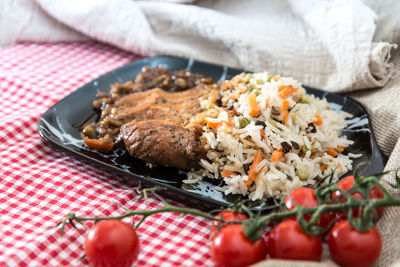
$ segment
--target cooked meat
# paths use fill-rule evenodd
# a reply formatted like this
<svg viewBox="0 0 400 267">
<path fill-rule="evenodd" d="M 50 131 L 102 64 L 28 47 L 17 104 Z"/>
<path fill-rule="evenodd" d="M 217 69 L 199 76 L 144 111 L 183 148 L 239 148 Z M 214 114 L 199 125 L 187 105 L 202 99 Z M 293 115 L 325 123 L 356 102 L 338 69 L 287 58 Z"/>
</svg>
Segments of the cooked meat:
<svg viewBox="0 0 400 267">
<path fill-rule="evenodd" d="M 210 90 L 201 85 L 194 88 L 181 92 L 169 92 L 159 89 L 154 89 L 144 92 L 140 92 L 128 95 L 117 101 L 114 106 L 118 111 L 115 116 L 116 119 L 125 122 L 131 121 L 135 119 L 140 121 L 148 119 L 162 119 L 175 121 L 181 123 L 182 125 L 192 117 L 203 110 L 200 106 L 199 97 L 207 95 Z"/>
<path fill-rule="evenodd" d="M 205 153 L 202 146 L 198 140 L 194 133 L 174 122 L 162 120 L 147 120 L 139 122 L 133 121 L 121 127 L 121 136 L 128 151 L 132 156 L 150 163 L 170 167 L 174 167 L 187 170 L 198 167 L 200 159 L 205 158 Z"/>
<path fill-rule="evenodd" d="M 192 114 L 199 112 L 200 103 L 198 99 L 201 95 L 206 95 L 210 89 L 205 88 L 212 82 L 211 78 L 185 70 L 171 72 L 166 69 L 160 67 L 152 69 L 145 67 L 142 73 L 137 76 L 135 82 L 129 81 L 123 84 L 113 84 L 109 93 L 101 92 L 97 93 L 97 98 L 93 103 L 93 108 L 101 110 L 101 115 L 99 121 L 94 124 L 95 132 L 88 137 L 103 139 L 107 137 L 107 141 L 114 142 L 119 133 L 119 129 L 121 125 L 135 119 L 137 120 L 156 119 L 167 119 L 177 120 L 183 123 L 190 118 Z M 185 83 L 187 87 L 185 92 L 181 83 Z M 162 87 L 163 91 L 159 88 L 154 89 L 154 86 Z M 177 86 L 176 83 L 181 85 L 180 90 Z M 192 88 L 195 84 L 196 88 Z"/>
<path fill-rule="evenodd" d="M 183 127 L 194 115 L 203 111 L 200 105 L 199 97 L 204 96 L 209 94 L 210 90 L 202 86 L 196 86 L 198 87 L 181 92 L 167 92 L 160 89 L 153 89 L 149 91 L 131 94 L 120 99 L 115 105 L 118 111 L 114 118 L 120 121 L 132 121 L 121 127 L 120 139 L 123 140 L 128 151 L 132 156 L 154 164 L 185 169 L 189 169 L 198 167 L 199 159 L 204 158 L 205 153 L 196 135 L 191 131 Z"/>
<path fill-rule="evenodd" d="M 215 103 L 221 98 L 215 84 L 211 86 L 212 80 L 200 74 L 196 74 L 186 70 L 171 72 L 163 68 L 144 68 L 143 72 L 137 76 L 135 82 L 130 81 L 123 84 L 112 84 L 109 94 L 102 92 L 98 93 L 97 98 L 93 103 L 93 108 L 101 110 L 101 115 L 99 121 L 85 127 L 83 133 L 86 137 L 85 142 L 88 146 L 99 150 L 108 151 L 123 144 L 132 156 L 153 164 L 184 169 L 189 169 L 197 167 L 200 159 L 205 157 L 205 153 L 196 134 L 202 125 L 197 125 L 185 128 L 192 117 L 205 111 L 201 107 L 200 98 L 209 98 L 210 102 Z"/>
</svg>

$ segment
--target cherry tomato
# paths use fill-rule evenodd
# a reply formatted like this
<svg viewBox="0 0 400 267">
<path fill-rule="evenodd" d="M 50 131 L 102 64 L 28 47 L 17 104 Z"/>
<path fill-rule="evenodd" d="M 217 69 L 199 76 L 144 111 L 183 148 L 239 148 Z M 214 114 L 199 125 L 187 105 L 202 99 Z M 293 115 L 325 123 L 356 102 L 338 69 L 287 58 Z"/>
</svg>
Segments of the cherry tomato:
<svg viewBox="0 0 400 267">
<path fill-rule="evenodd" d="M 315 194 L 315 190 L 311 188 L 300 188 L 293 191 L 286 197 L 285 202 L 286 208 L 289 210 L 293 210 L 295 207 L 295 202 L 300 206 L 309 208 L 318 206 L 318 202 L 317 198 Z M 335 215 L 332 213 L 323 213 L 320 218 L 316 225 L 327 229 L 328 227 L 334 219 Z M 304 219 L 308 221 L 312 218 L 312 214 L 304 215 Z M 292 218 L 295 219 L 295 217 Z"/>
<path fill-rule="evenodd" d="M 269 234 L 268 239 L 268 251 L 271 258 L 287 259 L 292 260 L 308 260 L 317 261 L 320 259 L 322 252 L 322 244 L 320 236 L 310 236 L 303 232 L 296 220 L 285 220 L 275 226 Z"/>
<path fill-rule="evenodd" d="M 243 221 L 248 219 L 248 218 L 245 214 L 241 213 L 233 212 L 234 211 L 225 210 L 215 216 L 217 218 L 222 218 L 226 221 Z M 222 223 L 217 221 L 212 221 L 211 230 L 211 237 L 212 237 L 220 230 L 219 227 Z"/>
<path fill-rule="evenodd" d="M 237 224 L 231 224 L 223 227 L 215 236 L 212 241 L 211 248 L 211 256 L 216 266 L 221 267 L 225 266 L 238 267 L 247 266 L 262 260 L 266 258 L 267 250 L 265 241 L 262 238 L 256 241 L 249 240 L 242 231 L 242 226 Z"/>
<path fill-rule="evenodd" d="M 118 220 L 105 220 L 99 222 L 90 229 L 88 236 L 84 244 L 84 249 L 88 260 L 91 265 L 96 267 L 109 266 L 131 266 L 132 264 L 137 258 L 140 248 L 139 239 L 134 229 L 128 224 Z"/>
<path fill-rule="evenodd" d="M 381 251 L 382 245 L 381 237 L 376 227 L 374 227 L 365 232 L 360 232 L 351 227 L 347 219 L 340 222 L 331 229 L 328 240 L 328 244 L 331 256 L 333 260 L 343 266 L 362 267 L 372 266 L 378 259 Z"/>
<path fill-rule="evenodd" d="M 354 183 L 354 176 L 347 176 L 339 181 L 337 184 L 337 187 L 343 189 L 344 191 L 348 191 L 353 187 Z M 382 191 L 379 187 L 375 186 L 376 187 L 373 187 L 369 193 L 368 197 L 371 199 L 380 199 L 384 197 L 384 193 Z M 352 213 L 354 217 L 360 217 L 362 214 L 362 210 L 358 209 L 359 208 L 354 208 Z M 339 199 L 342 195 L 341 191 L 336 191 L 332 193 L 332 199 L 335 200 Z M 362 196 L 360 192 L 355 192 L 351 194 L 351 196 L 357 199 L 362 199 Z M 380 208 L 375 208 L 377 214 L 380 218 L 383 212 L 383 207 L 378 207 Z M 339 216 L 345 216 L 342 212 L 338 212 Z M 347 201 L 345 197 L 342 197 L 343 201 Z"/>
</svg>

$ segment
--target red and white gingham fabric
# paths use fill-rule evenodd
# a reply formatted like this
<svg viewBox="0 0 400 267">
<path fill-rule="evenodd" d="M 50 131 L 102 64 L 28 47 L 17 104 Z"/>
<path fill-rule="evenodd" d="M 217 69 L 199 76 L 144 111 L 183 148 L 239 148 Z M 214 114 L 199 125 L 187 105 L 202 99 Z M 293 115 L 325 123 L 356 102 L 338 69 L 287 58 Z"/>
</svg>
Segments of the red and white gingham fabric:
<svg viewBox="0 0 400 267">
<path fill-rule="evenodd" d="M 0 265 L 11 266 L 66 266 L 87 265 L 88 261 L 79 259 L 83 254 L 82 245 L 86 236 L 71 228 L 67 228 L 65 236 L 61 237 L 54 225 L 69 213 L 74 212 L 82 216 L 119 215 L 122 211 L 113 201 L 132 209 L 147 209 L 161 207 L 161 203 L 152 197 L 146 202 L 138 200 L 132 185 L 106 170 L 79 160 L 52 147 L 40 138 L 37 129 L 38 118 L 52 105 L 76 89 L 107 72 L 138 58 L 134 55 L 100 43 L 86 42 L 87 43 L 35 44 L 21 44 L 0 48 L 0 55 L 0 259 Z M 209 235 L 209 222 L 201 218 L 190 216 L 181 217 L 177 214 L 164 213 L 155 215 L 149 218 L 138 231 L 141 242 L 141 251 L 137 262 L 137 266 L 211 266 L 208 241 Z"/>
</svg>

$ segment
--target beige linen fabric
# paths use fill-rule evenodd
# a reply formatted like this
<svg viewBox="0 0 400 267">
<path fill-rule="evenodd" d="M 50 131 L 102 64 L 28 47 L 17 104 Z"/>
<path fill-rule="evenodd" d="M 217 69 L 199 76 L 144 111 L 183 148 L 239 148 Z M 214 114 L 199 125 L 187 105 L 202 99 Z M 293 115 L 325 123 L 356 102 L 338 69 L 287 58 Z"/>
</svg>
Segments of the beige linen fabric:
<svg viewBox="0 0 400 267">
<path fill-rule="evenodd" d="M 389 159 L 384 170 L 395 170 L 400 167 L 400 79 L 398 75 L 400 72 L 400 53 L 399 49 L 393 53 L 394 74 L 397 73 L 394 79 L 390 81 L 387 85 L 381 88 L 352 95 L 366 107 L 371 117 L 372 123 L 378 144 L 385 154 L 389 155 Z M 400 233 L 399 229 L 400 215 L 400 207 L 386 208 L 384 214 L 378 223 L 378 228 L 381 233 L 383 241 L 383 249 L 377 266 L 400 266 Z M 390 1 L 389 5 L 383 7 L 373 1 L 368 2 L 379 13 L 378 26 L 378 30 L 374 38 L 388 41 L 399 44 L 400 42 L 400 19 L 397 15 L 400 10 L 395 1 Z M 394 175 L 387 175 L 382 178 L 386 188 L 396 197 L 400 199 L 400 191 L 390 187 L 387 183 L 394 183 Z M 390 9 L 394 6 L 394 10 Z"/>
<path fill-rule="evenodd" d="M 178 4 L 174 1 L 90 0 L 2 0 L 0 4 L 0 45 L 15 41 L 32 40 L 36 41 L 75 40 L 88 37 L 106 42 L 127 50 L 144 55 L 152 55 L 161 54 L 188 57 L 242 68 L 252 71 L 260 71 L 267 70 L 287 76 L 293 76 L 308 85 L 332 91 L 345 92 L 357 89 L 370 88 L 384 85 L 391 77 L 391 66 L 386 59 L 390 51 L 395 45 L 388 42 L 372 41 L 376 28 L 374 11 L 359 0 L 337 0 L 331 1 L 309 0 L 305 1 L 293 0 L 207 0 L 195 1 L 193 5 L 187 4 Z"/>
<path fill-rule="evenodd" d="M 400 97 L 400 79 L 396 78 L 390 82 L 383 88 L 372 90 L 373 91 L 353 95 L 353 97 L 360 101 L 367 109 L 371 117 L 373 128 L 379 145 L 386 155 L 390 155 L 389 159 L 384 170 L 396 170 L 400 165 Z M 389 266 L 393 264 L 400 264 L 400 233 L 399 229 L 400 215 L 400 207 L 386 208 L 384 214 L 378 223 L 378 228 L 381 233 L 383 241 L 383 249 L 377 266 Z M 391 174 L 381 178 L 385 186 L 395 197 L 400 198 L 400 192 L 388 186 L 388 183 L 394 184 L 394 175 Z M 400 51 L 396 51 L 394 60 L 396 69 L 400 71 Z"/>
<path fill-rule="evenodd" d="M 234 1 L 222 0 L 166 0 L 162 1 L 104 0 L 2 0 L 0 4 L 0 45 L 21 41 L 64 41 L 96 39 L 145 56 L 161 54 L 189 57 L 256 71 L 265 70 L 294 77 L 308 85 L 336 92 L 345 92 L 360 102 L 368 111 L 379 146 L 389 159 L 384 170 L 393 170 L 400 166 L 400 49 L 394 50 L 400 39 L 400 0 L 377 1 L 373 0 L 298 1 L 294 0 L 271 1 L 265 0 Z M 384 243 L 378 266 L 389 266 L 400 263 L 400 208 L 387 208 L 378 224 Z M 333 262 L 327 259 L 319 263 L 270 260 L 255 265 L 259 266 L 336 266 Z M 393 181 L 393 175 L 387 175 L 381 179 L 386 184 Z M 393 194 L 400 198 L 399 191 L 388 188 Z M 190 5 L 181 3 L 195 3 Z"/>
</svg>

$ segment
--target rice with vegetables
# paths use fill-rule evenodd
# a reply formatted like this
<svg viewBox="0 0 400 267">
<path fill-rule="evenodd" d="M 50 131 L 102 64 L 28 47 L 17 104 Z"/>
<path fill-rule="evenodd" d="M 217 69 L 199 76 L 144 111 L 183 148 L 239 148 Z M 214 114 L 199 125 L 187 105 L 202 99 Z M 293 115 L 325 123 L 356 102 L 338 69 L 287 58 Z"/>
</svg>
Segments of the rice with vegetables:
<svg viewBox="0 0 400 267">
<path fill-rule="evenodd" d="M 350 153 L 346 155 L 341 152 L 354 142 L 345 138 L 340 132 L 346 125 L 345 119 L 351 117 L 349 113 L 333 111 L 326 100 L 307 95 L 301 84 L 294 79 L 270 75 L 266 72 L 250 74 L 240 74 L 229 80 L 220 83 L 221 104 L 216 106 L 210 97 L 202 100 L 201 105 L 208 110 L 198 115 L 192 119 L 188 127 L 195 125 L 202 125 L 202 134 L 200 138 L 206 152 L 207 159 L 201 159 L 201 169 L 189 173 L 186 183 L 194 183 L 205 177 L 217 179 L 222 179 L 224 183 L 217 188 L 227 194 L 235 194 L 248 195 L 251 200 L 273 197 L 280 198 L 295 189 L 307 185 L 311 186 L 315 185 L 325 176 L 334 172 L 333 181 L 352 168 L 352 157 L 361 156 Z"/>
</svg>

